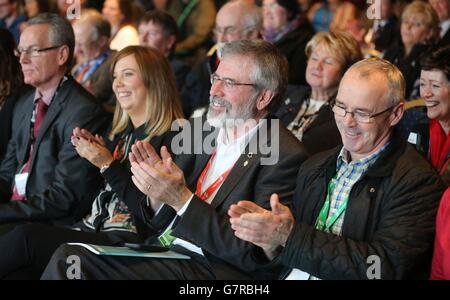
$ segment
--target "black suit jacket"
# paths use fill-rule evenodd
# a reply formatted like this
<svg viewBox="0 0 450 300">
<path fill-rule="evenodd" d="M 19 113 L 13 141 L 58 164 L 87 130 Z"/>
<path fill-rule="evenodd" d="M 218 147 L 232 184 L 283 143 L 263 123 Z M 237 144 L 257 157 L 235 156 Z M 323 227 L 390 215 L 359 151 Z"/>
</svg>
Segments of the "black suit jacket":
<svg viewBox="0 0 450 300">
<path fill-rule="evenodd" d="M 260 278 L 266 278 L 272 274 L 257 273 L 256 266 L 250 258 L 251 244 L 235 237 L 230 225 L 227 213 L 230 206 L 241 200 L 250 200 L 265 208 L 270 209 L 269 199 L 272 193 L 279 193 L 282 202 L 289 205 L 292 201 L 293 191 L 295 187 L 295 178 L 300 165 L 306 158 L 306 151 L 299 141 L 280 123 L 279 130 L 275 127 L 272 119 L 266 119 L 262 122 L 268 125 L 268 135 L 263 134 L 264 130 L 258 129 L 258 135 L 267 136 L 267 142 L 260 145 L 279 145 L 279 161 L 272 165 L 263 165 L 261 160 L 273 154 L 277 151 L 270 152 L 264 151 L 262 146 L 256 152 L 250 147 L 240 157 L 225 180 L 210 205 L 196 196 L 194 196 L 180 220 L 171 234 L 201 247 L 217 279 Z M 211 155 L 202 153 L 194 155 L 179 155 L 177 159 L 183 164 L 184 168 L 190 167 L 192 171 L 186 175 L 186 182 L 191 191 L 195 192 L 197 181 Z M 192 145 L 197 147 L 207 140 L 214 140 L 219 131 L 206 131 L 194 138 Z M 261 136 L 260 141 L 265 140 Z"/>
<path fill-rule="evenodd" d="M 96 168 L 77 154 L 70 140 L 74 127 L 78 126 L 96 133 L 105 129 L 108 121 L 103 111 L 88 92 L 81 87 L 73 78 L 69 77 L 67 81 L 63 83 L 49 107 L 35 143 L 26 190 L 26 201 L 10 201 L 15 176 L 28 158 L 30 137 L 30 122 L 34 106 L 34 90 L 23 97 L 18 101 L 14 110 L 12 135 L 5 158 L 0 167 L 0 223 L 4 223 L 28 221 L 47 221 L 53 223 L 66 222 L 71 223 L 82 216 L 89 210 L 93 197 L 101 179 Z"/>
</svg>

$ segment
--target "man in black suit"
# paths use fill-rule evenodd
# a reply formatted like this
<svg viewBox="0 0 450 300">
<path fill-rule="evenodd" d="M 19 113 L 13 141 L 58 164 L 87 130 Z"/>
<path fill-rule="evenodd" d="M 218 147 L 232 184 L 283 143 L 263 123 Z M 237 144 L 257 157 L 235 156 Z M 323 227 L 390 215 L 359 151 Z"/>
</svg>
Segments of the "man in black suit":
<svg viewBox="0 0 450 300">
<path fill-rule="evenodd" d="M 17 102 L 13 117 L 13 130 L 5 158 L 0 167 L 0 224 L 30 221 L 38 221 L 54 223 L 73 222 L 88 210 L 99 179 L 97 173 L 88 163 L 78 156 L 70 141 L 74 127 L 88 128 L 96 132 L 104 126 L 106 120 L 102 110 L 95 102 L 90 94 L 70 77 L 66 76 L 73 57 L 74 45 L 74 36 L 72 28 L 66 20 L 54 14 L 42 14 L 29 21 L 29 25 L 22 33 L 17 51 L 19 56 L 25 83 L 34 86 L 34 90 L 26 94 Z"/>
<path fill-rule="evenodd" d="M 191 260 L 152 259 L 100 257 L 74 246 L 62 246 L 55 253 L 42 278 L 66 278 L 66 257 L 73 254 L 80 256 L 82 262 L 81 279 L 115 278 L 166 279 L 230 279 L 273 278 L 276 271 L 258 272 L 249 257 L 251 245 L 235 237 L 228 223 L 227 209 L 241 199 L 249 199 L 268 209 L 270 194 L 275 190 L 281 194 L 281 202 L 290 205 L 297 170 L 306 157 L 304 148 L 292 134 L 276 119 L 270 116 L 269 112 L 274 111 L 283 94 L 287 84 L 287 61 L 273 45 L 261 40 L 245 40 L 225 44 L 221 62 L 212 77 L 210 104 L 206 123 L 214 126 L 217 130 L 199 132 L 195 129 L 202 128 L 203 124 L 200 119 L 193 119 L 182 134 L 182 147 L 171 146 L 175 154 L 181 150 L 192 152 L 179 154 L 176 159 L 178 164 L 186 166 L 186 160 L 191 162 L 191 174 L 183 174 L 167 153 L 161 152 L 162 159 L 148 146 L 139 144 L 133 149 L 132 164 L 133 180 L 137 187 L 151 199 L 151 210 L 157 212 L 154 220 L 167 213 L 168 226 L 162 229 L 156 239 L 176 250 L 190 256 Z M 149 164 L 145 156 L 153 157 L 157 164 Z"/>
<path fill-rule="evenodd" d="M 450 44 L 450 0 L 429 0 L 430 5 L 433 7 L 440 20 L 440 39 L 438 43 L 439 48 L 440 47 L 445 46 Z"/>
</svg>

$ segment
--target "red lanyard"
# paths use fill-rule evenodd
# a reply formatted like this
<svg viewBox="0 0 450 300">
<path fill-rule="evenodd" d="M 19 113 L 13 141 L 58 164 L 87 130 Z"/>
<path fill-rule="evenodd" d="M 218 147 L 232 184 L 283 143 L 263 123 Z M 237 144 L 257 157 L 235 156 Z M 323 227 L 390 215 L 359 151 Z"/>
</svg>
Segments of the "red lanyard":
<svg viewBox="0 0 450 300">
<path fill-rule="evenodd" d="M 195 194 L 200 198 L 205 201 L 210 197 L 223 182 L 226 178 L 230 172 L 233 167 L 234 164 L 227 170 L 222 174 L 202 193 L 202 186 L 208 172 L 214 159 L 216 153 L 215 149 L 209 160 L 205 168 L 201 174 L 197 182 L 196 192 Z"/>
</svg>

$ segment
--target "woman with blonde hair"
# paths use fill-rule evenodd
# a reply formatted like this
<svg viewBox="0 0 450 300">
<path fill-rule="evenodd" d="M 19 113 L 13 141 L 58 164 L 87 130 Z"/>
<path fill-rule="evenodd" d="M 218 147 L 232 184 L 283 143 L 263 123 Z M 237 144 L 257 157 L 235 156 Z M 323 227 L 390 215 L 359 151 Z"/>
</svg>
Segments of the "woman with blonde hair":
<svg viewBox="0 0 450 300">
<path fill-rule="evenodd" d="M 93 202 L 91 212 L 71 228 L 62 228 L 36 224 L 20 225 L 0 238 L 0 248 L 3 254 L 0 258 L 0 278 L 30 278 L 40 276 L 52 254 L 60 244 L 71 242 L 77 242 L 107 245 L 114 245 L 124 242 L 142 242 L 144 238 L 153 232 L 146 222 L 148 215 L 153 216 L 156 210 L 154 206 L 147 206 L 148 199 L 132 183 L 128 159 L 133 144 L 140 140 L 148 140 L 157 151 L 167 152 L 175 133 L 170 131 L 172 122 L 182 117 L 181 106 L 178 98 L 174 75 L 166 58 L 157 50 L 136 46 L 129 46 L 118 52 L 112 63 L 113 90 L 117 98 L 117 104 L 110 133 L 106 139 L 79 128 L 74 129 L 72 141 L 78 154 L 97 167 L 105 180 Z"/>
<path fill-rule="evenodd" d="M 341 79 L 346 70 L 354 63 L 363 58 L 357 41 L 348 34 L 341 32 L 319 32 L 309 41 L 306 47 L 306 54 L 308 58 L 305 78 L 309 86 L 302 86 L 291 92 L 288 91 L 288 97 L 278 110 L 276 114 L 287 127 L 305 146 L 311 155 L 334 147 L 342 142 L 334 120 L 334 115 L 331 109 Z"/>
</svg>

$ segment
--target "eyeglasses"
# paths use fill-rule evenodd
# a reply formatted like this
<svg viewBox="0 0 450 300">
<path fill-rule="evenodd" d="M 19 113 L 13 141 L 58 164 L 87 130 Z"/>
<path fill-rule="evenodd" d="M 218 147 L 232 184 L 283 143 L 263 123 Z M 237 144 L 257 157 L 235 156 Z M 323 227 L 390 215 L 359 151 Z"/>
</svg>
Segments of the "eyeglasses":
<svg viewBox="0 0 450 300">
<path fill-rule="evenodd" d="M 363 112 L 355 111 L 352 112 L 350 111 L 345 110 L 345 108 L 339 106 L 335 104 L 334 104 L 332 109 L 335 114 L 340 117 L 344 117 L 348 114 L 350 114 L 355 121 L 359 123 L 371 123 L 371 120 L 376 117 L 381 115 L 391 110 L 395 107 L 395 105 L 388 108 L 387 109 L 377 113 L 372 114 Z"/>
<path fill-rule="evenodd" d="M 235 87 L 236 86 L 251 86 L 256 87 L 256 85 L 251 83 L 240 83 L 235 81 L 235 80 L 228 78 L 222 78 L 217 75 L 218 74 L 213 73 L 210 78 L 211 85 L 213 85 L 217 80 L 221 81 L 224 88 L 227 89 L 231 89 Z"/>
<path fill-rule="evenodd" d="M 15 51 L 15 55 L 20 58 L 22 54 L 25 54 L 31 57 L 37 57 L 41 56 L 42 53 L 60 48 L 61 46 L 62 45 L 58 46 L 55 46 L 44 48 L 30 47 L 32 48 L 25 49 L 18 47 Z"/>
</svg>

